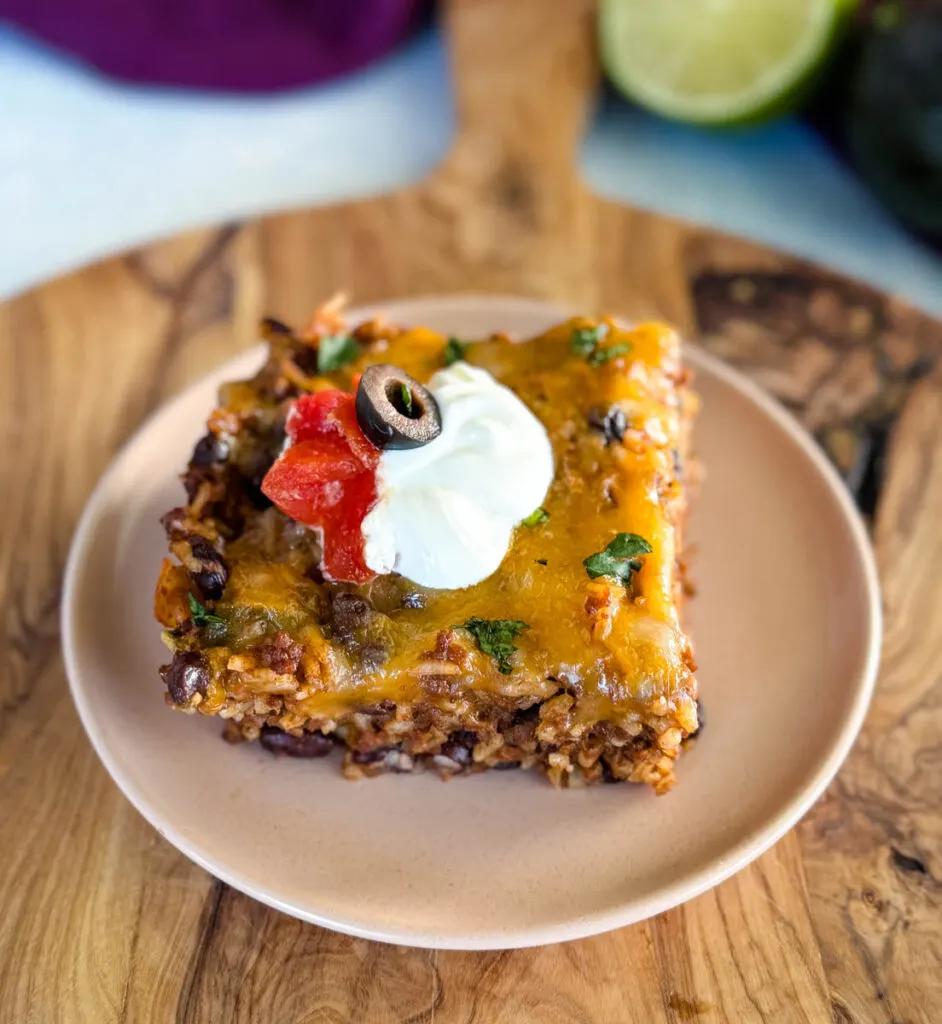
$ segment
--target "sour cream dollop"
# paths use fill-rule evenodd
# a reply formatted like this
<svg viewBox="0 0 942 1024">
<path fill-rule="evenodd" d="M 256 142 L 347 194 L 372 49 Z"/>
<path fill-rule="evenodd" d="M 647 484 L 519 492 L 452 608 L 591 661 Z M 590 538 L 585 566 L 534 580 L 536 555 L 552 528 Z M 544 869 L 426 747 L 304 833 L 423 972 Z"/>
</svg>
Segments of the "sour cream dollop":
<svg viewBox="0 0 942 1024">
<path fill-rule="evenodd" d="M 430 443 L 416 449 L 384 451 L 377 472 L 378 501 L 363 520 L 362 528 L 366 565 L 379 575 L 394 571 L 423 586 L 445 589 L 468 587 L 485 579 L 498 569 L 508 549 L 515 526 L 541 505 L 554 475 L 552 448 L 544 427 L 521 400 L 484 370 L 460 361 L 434 375 L 428 385 L 440 409 L 442 433 Z"/>
</svg>

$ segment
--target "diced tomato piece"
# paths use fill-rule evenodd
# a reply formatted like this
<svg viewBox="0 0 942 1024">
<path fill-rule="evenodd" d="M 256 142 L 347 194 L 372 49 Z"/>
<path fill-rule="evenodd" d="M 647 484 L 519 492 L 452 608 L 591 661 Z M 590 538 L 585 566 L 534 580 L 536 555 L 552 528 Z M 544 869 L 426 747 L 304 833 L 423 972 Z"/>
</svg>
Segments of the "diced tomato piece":
<svg viewBox="0 0 942 1024">
<path fill-rule="evenodd" d="M 348 403 L 352 396 L 338 389 L 331 388 L 299 397 L 289 411 L 286 422 L 286 431 L 291 441 L 296 442 L 318 438 L 334 431 L 328 419 L 335 409 Z"/>
<path fill-rule="evenodd" d="M 375 470 L 379 463 L 380 451 L 366 436 L 358 422 L 355 409 L 355 396 L 351 395 L 349 403 L 332 411 L 330 418 L 331 423 L 341 431 L 352 453 L 366 466 Z"/>
<path fill-rule="evenodd" d="M 320 526 L 325 511 L 343 501 L 344 483 L 364 474 L 362 464 L 348 452 L 336 453 L 319 449 L 315 442 L 305 441 L 288 448 L 269 470 L 262 483 L 262 490 L 283 512 L 306 525 Z"/>
<path fill-rule="evenodd" d="M 344 495 L 342 504 L 331 510 L 325 519 L 323 529 L 324 552 L 323 567 L 325 574 L 332 579 L 362 582 L 376 575 L 366 566 L 363 549 L 362 521 L 376 502 L 376 490 L 375 477 L 371 474 L 362 474 L 344 484 Z"/>
<path fill-rule="evenodd" d="M 300 397 L 295 403 L 287 417 L 286 430 L 292 442 L 321 439 L 327 437 L 342 438 L 357 457 L 366 465 L 375 467 L 379 458 L 379 451 L 366 437 L 358 423 L 355 410 L 355 395 L 336 389 L 329 389 Z"/>
<path fill-rule="evenodd" d="M 375 576 L 364 563 L 362 521 L 376 501 L 376 471 L 380 454 L 363 433 L 356 419 L 354 395 L 334 388 L 298 398 L 288 415 L 286 430 L 291 443 L 269 470 L 262 483 L 262 490 L 281 511 L 298 521 L 322 531 L 324 549 L 322 567 L 326 575 L 335 580 L 363 582 Z"/>
</svg>

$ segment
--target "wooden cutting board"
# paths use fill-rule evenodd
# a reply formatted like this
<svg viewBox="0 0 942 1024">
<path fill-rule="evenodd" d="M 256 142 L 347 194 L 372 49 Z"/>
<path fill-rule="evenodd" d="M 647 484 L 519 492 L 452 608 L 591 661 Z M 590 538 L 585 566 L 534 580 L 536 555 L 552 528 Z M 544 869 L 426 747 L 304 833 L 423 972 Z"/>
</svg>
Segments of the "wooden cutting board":
<svg viewBox="0 0 942 1024">
<path fill-rule="evenodd" d="M 426 182 L 389 197 L 203 230 L 142 248 L 55 281 L 0 307 L 0 490 L 4 515 L 0 535 L 0 716 L 0 1022 L 105 1024 L 109 1021 L 529 1024 L 535 1022 L 923 1022 L 942 1020 L 942 374 L 942 327 L 886 295 L 766 249 L 596 198 L 579 181 L 574 158 L 596 81 L 590 0 L 452 0 L 447 11 L 461 129 L 448 159 Z M 64 559 L 77 517 L 97 478 L 133 428 L 165 398 L 256 337 L 255 322 L 264 311 L 299 322 L 319 299 L 342 288 L 358 302 L 431 292 L 496 291 L 554 299 L 587 310 L 666 318 L 768 387 L 814 431 L 841 466 L 871 520 L 885 594 L 886 638 L 881 680 L 863 735 L 837 780 L 800 826 L 755 864 L 711 892 L 652 921 L 592 939 L 542 949 L 474 954 L 388 947 L 327 932 L 272 911 L 216 881 L 162 840 L 119 795 L 82 733 L 67 692 L 59 647 L 58 606 Z M 118 585 L 151 587 L 150 579 L 127 579 Z"/>
</svg>

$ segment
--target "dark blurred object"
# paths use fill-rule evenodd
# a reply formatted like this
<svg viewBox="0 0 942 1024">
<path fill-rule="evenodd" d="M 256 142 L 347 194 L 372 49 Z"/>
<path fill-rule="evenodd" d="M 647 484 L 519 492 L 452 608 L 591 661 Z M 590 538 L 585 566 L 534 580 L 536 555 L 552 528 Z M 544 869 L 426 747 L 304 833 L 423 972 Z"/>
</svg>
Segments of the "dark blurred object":
<svg viewBox="0 0 942 1024">
<path fill-rule="evenodd" d="M 848 143 L 853 163 L 877 194 L 904 223 L 937 243 L 942 241 L 942 11 L 909 12 L 896 5 L 877 9 L 874 29 L 865 42 L 859 68 L 851 89 L 848 113 Z"/>
<path fill-rule="evenodd" d="M 865 5 L 854 35 L 836 63 L 809 114 L 812 121 L 858 171 L 879 199 L 909 228 L 935 246 L 942 246 L 942 0 L 912 0 Z"/>
<path fill-rule="evenodd" d="M 420 0 L 81 0 L 0 0 L 0 21 L 7 20 L 47 42 L 76 55 L 108 75 L 133 82 L 246 92 L 261 92 L 296 87 L 332 78 L 370 63 L 400 43 L 416 25 L 424 6 Z"/>
</svg>

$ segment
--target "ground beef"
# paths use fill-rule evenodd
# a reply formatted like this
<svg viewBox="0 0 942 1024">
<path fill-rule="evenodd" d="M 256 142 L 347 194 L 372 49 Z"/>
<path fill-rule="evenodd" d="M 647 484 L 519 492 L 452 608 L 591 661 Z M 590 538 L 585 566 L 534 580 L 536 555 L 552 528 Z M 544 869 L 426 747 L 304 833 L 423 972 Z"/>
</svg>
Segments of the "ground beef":
<svg viewBox="0 0 942 1024">
<path fill-rule="evenodd" d="M 364 671 L 369 672 L 373 672 L 377 671 L 385 664 L 388 659 L 388 653 L 385 646 L 377 642 L 371 642 L 359 649 L 359 653 L 361 665 Z"/>
<path fill-rule="evenodd" d="M 342 592 L 332 595 L 329 620 L 333 635 L 341 639 L 348 639 L 352 638 L 356 630 L 363 627 L 369 623 L 375 614 L 371 604 L 362 596 L 347 592 Z"/>
<path fill-rule="evenodd" d="M 295 674 L 304 652 L 303 645 L 292 640 L 289 634 L 283 631 L 278 631 L 255 648 L 254 652 L 262 665 L 280 674 Z"/>
</svg>

